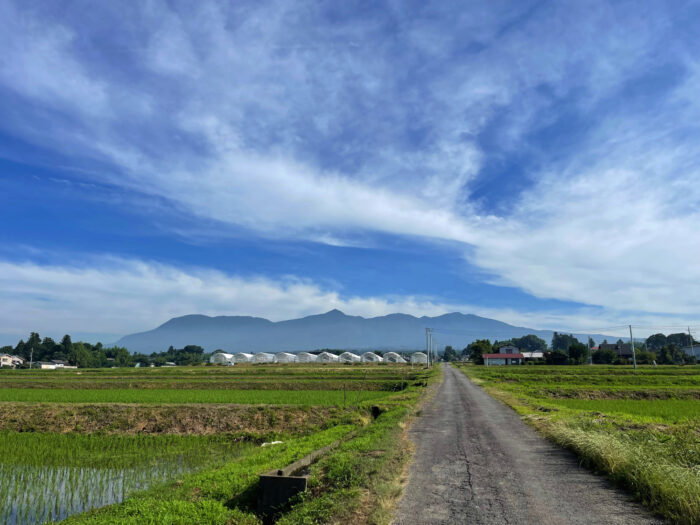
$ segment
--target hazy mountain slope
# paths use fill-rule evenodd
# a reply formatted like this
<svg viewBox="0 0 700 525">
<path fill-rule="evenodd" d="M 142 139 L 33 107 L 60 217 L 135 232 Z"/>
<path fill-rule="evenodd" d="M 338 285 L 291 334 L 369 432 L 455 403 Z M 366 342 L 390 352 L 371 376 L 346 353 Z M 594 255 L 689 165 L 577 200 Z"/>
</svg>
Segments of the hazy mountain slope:
<svg viewBox="0 0 700 525">
<path fill-rule="evenodd" d="M 298 319 L 276 322 L 261 318 L 242 316 L 228 316 L 210 317 L 202 315 L 190 315 L 174 318 L 153 330 L 125 336 L 116 343 L 133 351 L 146 352 L 161 351 L 172 345 L 178 348 L 188 344 L 200 345 L 210 352 L 218 348 L 230 351 L 268 351 L 272 352 L 310 350 L 322 348 L 364 349 L 425 349 L 425 327 L 436 329 L 434 337 L 441 349 L 448 344 L 460 349 L 473 340 L 483 338 L 503 340 L 532 333 L 550 342 L 553 332 L 513 326 L 499 321 L 470 314 L 452 313 L 434 317 L 416 317 L 405 314 L 394 314 L 372 318 L 349 316 L 337 310 L 333 310 L 324 314 L 310 316 Z"/>
</svg>

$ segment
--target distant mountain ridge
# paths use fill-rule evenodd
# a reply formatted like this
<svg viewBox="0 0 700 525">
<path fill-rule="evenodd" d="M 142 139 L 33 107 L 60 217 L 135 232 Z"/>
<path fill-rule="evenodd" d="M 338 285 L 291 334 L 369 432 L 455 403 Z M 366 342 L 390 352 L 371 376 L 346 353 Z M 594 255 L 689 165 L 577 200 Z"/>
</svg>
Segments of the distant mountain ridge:
<svg viewBox="0 0 700 525">
<path fill-rule="evenodd" d="M 247 316 L 220 316 L 212 317 L 196 314 L 173 318 L 153 330 L 128 335 L 120 339 L 116 344 L 127 347 L 131 351 L 148 353 L 167 349 L 171 345 L 177 348 L 190 344 L 202 346 L 208 351 L 219 349 L 234 352 L 272 352 L 313 350 L 323 348 L 355 350 L 415 350 L 425 348 L 425 331 L 427 327 L 435 329 L 434 337 L 440 349 L 447 345 L 460 349 L 476 339 L 504 340 L 529 334 L 534 334 L 550 342 L 553 334 L 552 330 L 538 330 L 510 325 L 493 319 L 455 312 L 433 317 L 420 317 L 399 313 L 370 318 L 347 315 L 337 309 L 322 314 L 276 322 L 263 318 Z"/>
</svg>

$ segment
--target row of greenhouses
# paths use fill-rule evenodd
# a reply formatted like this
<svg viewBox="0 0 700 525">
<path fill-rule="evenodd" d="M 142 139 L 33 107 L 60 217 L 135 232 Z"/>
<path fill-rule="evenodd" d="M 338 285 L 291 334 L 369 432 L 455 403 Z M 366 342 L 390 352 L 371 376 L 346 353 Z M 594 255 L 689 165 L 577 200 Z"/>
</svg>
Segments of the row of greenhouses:
<svg viewBox="0 0 700 525">
<path fill-rule="evenodd" d="M 377 362 L 397 363 L 404 364 L 408 362 L 416 364 L 427 364 L 427 355 L 422 352 L 413 352 L 406 358 L 395 352 L 387 352 L 382 355 L 369 351 L 360 355 L 350 352 L 344 352 L 339 355 L 324 351 L 318 354 L 306 352 L 300 352 L 296 354 L 284 352 L 274 354 L 262 352 L 256 353 L 232 353 L 218 352 L 213 354 L 210 359 L 210 363 L 231 366 L 238 363 L 295 363 L 322 362 L 356 363 L 363 362 L 368 363 Z"/>
</svg>

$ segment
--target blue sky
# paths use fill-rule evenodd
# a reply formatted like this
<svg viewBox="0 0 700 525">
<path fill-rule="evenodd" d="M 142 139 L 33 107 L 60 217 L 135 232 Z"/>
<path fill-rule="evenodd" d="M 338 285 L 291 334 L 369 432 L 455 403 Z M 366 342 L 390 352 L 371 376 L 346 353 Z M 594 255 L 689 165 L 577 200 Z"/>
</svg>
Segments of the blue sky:
<svg viewBox="0 0 700 525">
<path fill-rule="evenodd" d="M 94 340 L 151 328 L 178 314 L 258 315 L 277 320 L 337 309 L 366 317 L 396 312 L 432 315 L 459 310 L 536 328 L 597 329 L 631 323 L 650 327 L 700 322 L 700 172 L 700 83 L 699 2 L 438 2 L 150 2 L 66 3 L 0 0 L 0 328 L 0 342 L 11 341 L 33 329 L 57 337 L 68 331 Z"/>
</svg>

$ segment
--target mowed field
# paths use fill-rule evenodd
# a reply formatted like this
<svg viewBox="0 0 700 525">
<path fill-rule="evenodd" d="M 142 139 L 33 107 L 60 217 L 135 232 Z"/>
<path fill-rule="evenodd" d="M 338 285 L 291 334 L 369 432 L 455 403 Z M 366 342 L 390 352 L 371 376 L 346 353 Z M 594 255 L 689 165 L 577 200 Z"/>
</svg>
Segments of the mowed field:
<svg viewBox="0 0 700 525">
<path fill-rule="evenodd" d="M 434 378 L 434 372 L 408 365 L 360 364 L 290 364 L 87 370 L 0 370 L 0 469 L 0 523 L 39 523 L 66 518 L 72 523 L 262 523 L 255 504 L 258 474 L 282 467 L 327 444 L 338 445 L 310 469 L 314 493 L 284 510 L 279 519 L 290 523 L 363 514 L 380 523 L 393 497 L 397 477 L 409 456 L 406 447 L 390 448 L 387 442 L 402 443 L 402 427 L 425 388 Z M 377 495 L 369 501 L 362 496 L 372 484 Z"/>
<path fill-rule="evenodd" d="M 646 505 L 675 523 L 700 524 L 700 367 L 696 366 L 623 367 L 619 366 L 569 366 L 553 367 L 537 366 L 501 367 L 464 366 L 460 369 L 490 393 L 514 408 L 531 424 L 552 440 L 576 452 L 584 463 L 629 490 Z"/>
</svg>

